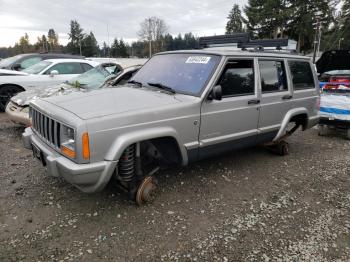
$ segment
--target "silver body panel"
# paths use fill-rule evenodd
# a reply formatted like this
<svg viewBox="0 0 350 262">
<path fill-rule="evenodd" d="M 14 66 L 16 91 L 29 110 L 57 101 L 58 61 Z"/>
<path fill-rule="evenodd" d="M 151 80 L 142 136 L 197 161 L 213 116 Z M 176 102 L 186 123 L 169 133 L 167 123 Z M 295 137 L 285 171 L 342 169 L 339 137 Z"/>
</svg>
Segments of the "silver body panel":
<svg viewBox="0 0 350 262">
<path fill-rule="evenodd" d="M 162 137 L 171 137 L 175 139 L 180 150 L 183 165 L 187 165 L 189 162 L 230 150 L 276 140 L 284 134 L 290 119 L 294 116 L 301 114 L 307 114 L 307 125 L 303 128 L 310 128 L 318 122 L 317 105 L 319 97 L 318 82 L 312 64 L 310 63 L 314 76 L 314 88 L 300 91 L 294 91 L 289 69 L 287 65 L 288 90 L 276 93 L 262 94 L 260 82 L 258 62 L 259 58 L 272 58 L 286 61 L 290 59 L 310 62 L 308 58 L 300 56 L 282 54 L 220 51 L 180 51 L 184 53 L 214 54 L 221 56 L 221 60 L 200 96 L 194 96 L 175 94 L 128 86 L 115 89 L 94 91 L 84 94 L 71 94 L 67 96 L 49 98 L 33 102 L 31 106 L 35 109 L 59 121 L 63 124 L 74 127 L 76 131 L 77 159 L 73 160 L 68 159 L 60 154 L 59 150 L 49 146 L 31 128 L 27 128 L 23 136 L 24 145 L 28 148 L 33 144 L 43 150 L 47 163 L 49 172 L 57 176 L 61 176 L 85 192 L 94 192 L 102 189 L 109 180 L 115 169 L 120 156 L 127 146 L 139 141 Z M 222 100 L 208 100 L 209 93 L 218 80 L 226 63 L 230 59 L 240 59 L 249 58 L 254 60 L 255 82 L 255 91 L 253 95 L 223 98 Z M 89 161 L 84 161 L 81 157 L 81 136 L 84 132 L 88 132 L 91 153 Z M 92 179 L 85 168 L 81 173 L 80 181 L 66 178 L 79 172 L 79 167 L 90 167 L 97 179 Z M 247 104 L 252 99 L 259 99 L 261 104 Z M 284 95 L 291 95 L 292 99 L 284 100 Z M 56 169 L 57 164 L 62 168 Z M 87 177 L 85 182 L 83 176 Z"/>
</svg>

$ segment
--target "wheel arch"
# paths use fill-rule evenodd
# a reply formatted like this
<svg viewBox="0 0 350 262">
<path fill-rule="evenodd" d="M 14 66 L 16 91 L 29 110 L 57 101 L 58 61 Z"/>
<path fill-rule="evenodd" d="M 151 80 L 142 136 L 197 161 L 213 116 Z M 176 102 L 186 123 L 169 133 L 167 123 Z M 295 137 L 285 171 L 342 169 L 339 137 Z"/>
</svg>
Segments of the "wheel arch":
<svg viewBox="0 0 350 262">
<path fill-rule="evenodd" d="M 178 153 L 179 161 L 183 165 L 187 165 L 188 161 L 187 151 L 180 141 L 179 137 L 177 133 L 173 128 L 169 127 L 164 127 L 160 128 L 153 128 L 144 130 L 140 130 L 132 132 L 127 133 L 123 135 L 117 137 L 115 141 L 112 144 L 105 157 L 105 160 L 118 161 L 125 149 L 129 146 L 133 144 L 138 142 L 149 141 L 155 141 L 164 145 L 165 143 L 169 142 L 169 146 L 173 148 L 174 152 Z"/>
<path fill-rule="evenodd" d="M 26 89 L 22 86 L 17 84 L 11 83 L 3 83 L 5 84 L 0 84 L 0 89 L 4 86 L 12 86 L 20 88 L 22 91 L 26 91 Z"/>
<path fill-rule="evenodd" d="M 303 131 L 307 129 L 308 123 L 308 111 L 306 108 L 302 107 L 300 108 L 296 108 L 289 110 L 283 118 L 281 126 L 276 136 L 273 140 L 274 141 L 275 141 L 282 137 L 286 131 L 289 123 L 293 122 L 297 123 L 301 125 Z"/>
</svg>

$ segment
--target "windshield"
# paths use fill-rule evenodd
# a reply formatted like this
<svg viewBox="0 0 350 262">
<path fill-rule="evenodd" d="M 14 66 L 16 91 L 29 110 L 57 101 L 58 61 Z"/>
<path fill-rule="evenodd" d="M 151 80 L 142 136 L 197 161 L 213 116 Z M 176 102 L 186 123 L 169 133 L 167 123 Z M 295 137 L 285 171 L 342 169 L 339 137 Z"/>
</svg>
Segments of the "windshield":
<svg viewBox="0 0 350 262">
<path fill-rule="evenodd" d="M 103 85 L 106 79 L 111 77 L 115 75 L 114 72 L 118 72 L 120 70 L 117 70 L 117 65 L 113 64 L 115 65 L 107 64 L 109 65 L 100 65 L 72 79 L 68 82 L 71 85 L 75 87 L 79 87 L 90 90 L 97 89 Z"/>
<path fill-rule="evenodd" d="M 46 61 L 42 61 L 40 62 L 35 64 L 21 71 L 23 72 L 31 74 L 37 74 L 44 70 L 46 68 L 51 64 L 52 64 L 52 62 Z"/>
<path fill-rule="evenodd" d="M 155 87 L 154 83 L 171 88 L 174 92 L 192 95 L 199 96 L 216 66 L 220 60 L 220 56 L 204 54 L 187 54 L 175 53 L 171 54 L 157 55 L 151 58 L 136 74 L 131 81 L 138 82 L 147 87 L 151 82 Z"/>
<path fill-rule="evenodd" d="M 0 61 L 0 68 L 8 67 L 9 66 L 16 61 L 22 58 L 24 56 L 22 55 L 18 55 L 4 59 Z"/>
</svg>

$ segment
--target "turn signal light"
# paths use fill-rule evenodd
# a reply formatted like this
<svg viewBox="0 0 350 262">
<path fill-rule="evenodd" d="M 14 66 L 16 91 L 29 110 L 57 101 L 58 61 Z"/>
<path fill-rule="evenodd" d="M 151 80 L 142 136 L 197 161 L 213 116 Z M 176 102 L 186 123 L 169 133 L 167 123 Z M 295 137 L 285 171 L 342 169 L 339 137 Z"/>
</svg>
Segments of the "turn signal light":
<svg viewBox="0 0 350 262">
<path fill-rule="evenodd" d="M 71 149 L 67 147 L 62 145 L 61 148 L 61 152 L 67 156 L 71 158 L 75 158 L 76 156 L 75 150 L 74 152 L 72 149 Z"/>
<path fill-rule="evenodd" d="M 82 151 L 83 159 L 88 160 L 90 157 L 89 139 L 89 137 L 88 133 L 84 133 L 82 137 Z"/>
</svg>

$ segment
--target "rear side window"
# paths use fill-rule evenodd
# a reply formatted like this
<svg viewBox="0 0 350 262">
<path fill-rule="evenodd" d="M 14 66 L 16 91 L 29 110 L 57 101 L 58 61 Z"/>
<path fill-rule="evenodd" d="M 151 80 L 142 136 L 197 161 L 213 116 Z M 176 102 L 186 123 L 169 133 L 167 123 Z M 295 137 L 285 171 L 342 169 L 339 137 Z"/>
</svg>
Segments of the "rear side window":
<svg viewBox="0 0 350 262">
<path fill-rule="evenodd" d="M 218 84 L 222 86 L 222 93 L 223 97 L 237 96 L 250 95 L 254 95 L 254 65 L 253 60 L 231 60 L 226 66 Z"/>
<path fill-rule="evenodd" d="M 81 63 L 81 65 L 83 69 L 84 72 L 88 71 L 93 68 L 91 65 L 85 63 Z"/>
<path fill-rule="evenodd" d="M 261 83 L 262 92 L 265 93 L 273 92 L 284 91 L 288 90 L 287 82 L 286 73 L 283 61 L 263 60 L 259 60 L 259 67 L 260 71 Z"/>
<path fill-rule="evenodd" d="M 41 61 L 41 58 L 39 57 L 33 57 L 26 59 L 22 61 L 20 65 L 21 65 L 21 69 L 25 69 Z"/>
<path fill-rule="evenodd" d="M 47 71 L 46 72 L 45 74 L 50 74 L 51 71 L 56 70 L 60 73 L 58 74 L 79 74 L 83 73 L 83 70 L 80 64 L 81 63 L 77 63 L 67 62 L 65 63 L 60 63 L 53 66 Z"/>
<path fill-rule="evenodd" d="M 291 72 L 293 85 L 295 90 L 315 88 L 315 86 L 313 74 L 309 62 L 299 61 L 290 61 L 288 62 Z"/>
</svg>

